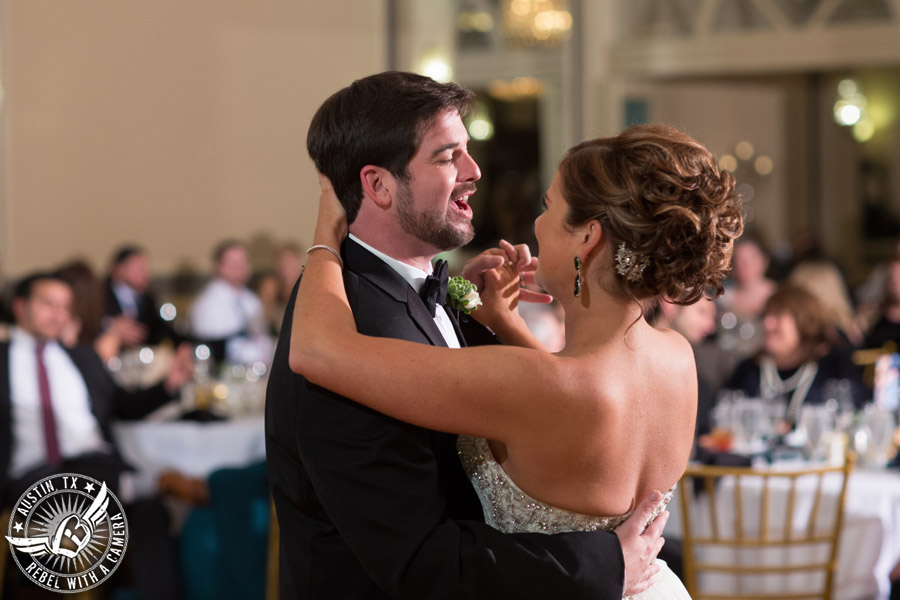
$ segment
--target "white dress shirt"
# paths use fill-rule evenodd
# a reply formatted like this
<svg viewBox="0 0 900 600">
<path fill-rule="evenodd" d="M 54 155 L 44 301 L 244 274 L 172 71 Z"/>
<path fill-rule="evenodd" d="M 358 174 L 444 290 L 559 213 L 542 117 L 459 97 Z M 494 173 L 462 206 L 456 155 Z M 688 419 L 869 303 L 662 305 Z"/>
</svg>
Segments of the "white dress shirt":
<svg viewBox="0 0 900 600">
<path fill-rule="evenodd" d="M 9 475 L 15 479 L 47 461 L 37 369 L 36 339 L 20 328 L 14 327 L 10 335 L 9 361 L 13 446 Z M 54 412 L 60 451 L 63 459 L 95 451 L 108 451 L 111 446 L 103 439 L 99 425 L 91 410 L 88 392 L 83 376 L 64 349 L 56 341 L 47 341 L 43 354 Z"/>
<path fill-rule="evenodd" d="M 353 234 L 349 234 L 350 238 L 379 258 L 403 277 L 418 294 L 428 275 L 432 274 L 431 269 L 427 272 L 399 261 L 368 245 Z M 436 306 L 434 321 L 446 342 L 449 348 L 461 348 L 460 343 L 453 326 L 451 318 L 447 313 L 445 307 L 440 304 Z"/>
<path fill-rule="evenodd" d="M 122 310 L 123 314 L 132 318 L 137 319 L 139 310 L 138 303 L 138 294 L 132 287 L 125 283 L 120 281 L 111 282 L 111 288 Z"/>
<path fill-rule="evenodd" d="M 190 309 L 190 320 L 192 332 L 201 339 L 226 339 L 241 334 L 250 336 L 262 334 L 267 330 L 263 306 L 258 297 L 246 287 L 237 288 L 223 280 L 217 278 L 212 280 L 201 290 Z"/>
</svg>

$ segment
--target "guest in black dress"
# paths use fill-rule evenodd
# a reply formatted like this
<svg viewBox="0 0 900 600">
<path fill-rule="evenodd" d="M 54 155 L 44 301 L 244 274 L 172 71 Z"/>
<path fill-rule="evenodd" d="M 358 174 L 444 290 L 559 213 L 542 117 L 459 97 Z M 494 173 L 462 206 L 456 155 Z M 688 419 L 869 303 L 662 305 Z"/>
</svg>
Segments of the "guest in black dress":
<svg viewBox="0 0 900 600">
<path fill-rule="evenodd" d="M 836 349 L 838 337 L 820 302 L 805 289 L 791 285 L 784 285 L 766 303 L 763 320 L 764 334 L 763 348 L 758 354 L 739 363 L 725 387 L 732 390 L 739 390 L 749 397 L 760 397 L 767 401 L 783 397 L 787 402 L 786 421 L 791 425 L 795 424 L 802 404 L 823 404 L 827 399 L 828 381 L 848 380 L 854 406 L 858 408 L 865 402 L 867 394 L 859 368 L 851 363 L 846 353 Z"/>
</svg>

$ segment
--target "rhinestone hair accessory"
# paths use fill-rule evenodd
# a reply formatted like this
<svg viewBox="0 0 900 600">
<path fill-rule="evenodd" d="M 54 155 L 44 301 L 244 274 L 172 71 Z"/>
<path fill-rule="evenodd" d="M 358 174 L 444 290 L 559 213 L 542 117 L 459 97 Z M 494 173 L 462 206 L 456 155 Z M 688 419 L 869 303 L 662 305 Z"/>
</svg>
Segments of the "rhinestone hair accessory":
<svg viewBox="0 0 900 600">
<path fill-rule="evenodd" d="M 625 278 L 630 282 L 636 283 L 641 281 L 643 272 L 650 262 L 647 257 L 636 253 L 631 250 L 622 242 L 619 246 L 615 257 L 617 273 Z"/>
</svg>

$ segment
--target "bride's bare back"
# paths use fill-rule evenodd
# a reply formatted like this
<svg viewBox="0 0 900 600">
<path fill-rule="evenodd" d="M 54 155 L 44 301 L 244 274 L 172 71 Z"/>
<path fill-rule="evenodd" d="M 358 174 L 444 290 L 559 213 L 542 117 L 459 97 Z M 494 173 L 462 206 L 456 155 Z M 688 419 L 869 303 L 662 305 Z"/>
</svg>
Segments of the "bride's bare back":
<svg viewBox="0 0 900 600">
<path fill-rule="evenodd" d="M 578 398 L 560 404 L 570 408 L 558 411 L 554 419 L 542 421 L 531 434 L 502 444 L 492 441 L 491 448 L 503 468 L 523 491 L 546 503 L 580 513 L 598 515 L 620 515 L 633 508 L 637 500 L 654 490 L 666 490 L 676 483 L 686 467 L 692 446 L 697 406 L 697 379 L 692 350 L 686 340 L 675 332 L 655 330 L 642 320 L 632 327 L 625 338 L 586 354 L 567 358 L 579 363 L 575 370 L 580 376 L 569 392 Z"/>
</svg>

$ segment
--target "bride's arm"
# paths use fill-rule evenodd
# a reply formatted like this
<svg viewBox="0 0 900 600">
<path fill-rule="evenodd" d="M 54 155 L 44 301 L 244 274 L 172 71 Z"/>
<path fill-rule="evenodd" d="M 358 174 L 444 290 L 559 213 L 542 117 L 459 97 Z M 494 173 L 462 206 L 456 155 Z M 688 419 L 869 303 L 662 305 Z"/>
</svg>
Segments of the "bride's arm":
<svg viewBox="0 0 900 600">
<path fill-rule="evenodd" d="M 504 441 L 518 430 L 531 428 L 560 411 L 566 399 L 578 397 L 569 388 L 571 382 L 579 380 L 572 360 L 529 349 L 499 346 L 458 349 L 441 348 L 397 340 L 365 336 L 357 333 L 344 288 L 340 262 L 330 251 L 318 250 L 310 254 L 299 289 L 292 328 L 290 359 L 291 368 L 315 383 L 399 419 L 433 429 L 478 435 Z M 346 232 L 346 218 L 331 189 L 323 193 L 314 243 L 338 248 Z"/>
<path fill-rule="evenodd" d="M 552 298 L 520 287 L 522 279 L 518 264 L 512 261 L 483 273 L 482 284 L 479 289 L 483 305 L 469 315 L 483 325 L 489 328 L 506 345 L 539 350 L 549 352 L 547 348 L 530 330 L 518 311 L 518 304 L 526 293 Z M 504 252 L 513 252 L 504 248 Z"/>
</svg>

